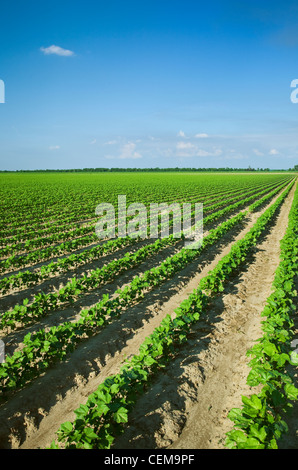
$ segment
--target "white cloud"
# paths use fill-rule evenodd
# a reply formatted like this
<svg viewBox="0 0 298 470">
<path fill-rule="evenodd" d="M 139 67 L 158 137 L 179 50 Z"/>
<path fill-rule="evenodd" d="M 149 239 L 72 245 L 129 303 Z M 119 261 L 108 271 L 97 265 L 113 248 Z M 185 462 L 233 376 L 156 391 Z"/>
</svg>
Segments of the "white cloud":
<svg viewBox="0 0 298 470">
<path fill-rule="evenodd" d="M 70 50 L 65 49 L 55 45 L 52 45 L 46 48 L 42 47 L 39 49 L 46 55 L 52 55 L 52 54 L 60 56 L 73 56 L 74 54 L 74 52 Z"/>
<path fill-rule="evenodd" d="M 176 156 L 183 157 L 205 157 L 218 156 L 222 154 L 222 150 L 217 148 L 214 148 L 210 150 L 206 150 L 202 149 L 195 145 L 189 142 L 178 142 L 176 146 Z"/>
<path fill-rule="evenodd" d="M 112 141 L 105 142 L 104 145 L 114 145 L 118 142 L 115 140 L 110 140 Z"/>
<path fill-rule="evenodd" d="M 195 156 L 201 157 L 214 156 L 218 156 L 222 154 L 222 150 L 220 149 L 216 149 L 213 151 L 207 151 L 202 149 L 198 149 L 196 152 Z"/>
<path fill-rule="evenodd" d="M 56 150 L 60 149 L 60 146 L 58 145 L 54 145 L 56 146 L 50 146 L 49 149 L 52 150 Z"/>
<path fill-rule="evenodd" d="M 199 133 L 195 135 L 195 138 L 205 138 L 209 137 L 208 134 L 204 133 Z"/>
<path fill-rule="evenodd" d="M 182 142 L 178 142 L 176 146 L 178 150 L 179 149 L 188 149 L 195 148 L 195 146 L 189 142 L 185 142 L 181 141 Z"/>
<path fill-rule="evenodd" d="M 269 151 L 269 155 L 276 155 L 280 153 L 275 149 L 274 148 Z"/>
<path fill-rule="evenodd" d="M 96 139 L 93 139 L 90 143 L 90 145 L 94 145 L 96 143 Z"/>
<path fill-rule="evenodd" d="M 119 157 L 121 159 L 127 159 L 131 158 L 135 159 L 142 158 L 141 154 L 135 151 L 136 145 L 135 143 L 131 142 L 129 142 L 123 146 L 122 151 Z"/>
<path fill-rule="evenodd" d="M 128 142 L 122 146 L 121 153 L 116 157 L 112 155 L 106 155 L 105 158 L 110 159 L 115 159 L 113 158 L 122 159 L 138 159 L 143 158 L 141 154 L 135 150 L 136 148 L 136 144 L 132 142 Z"/>
<path fill-rule="evenodd" d="M 257 149 L 253 149 L 253 151 L 255 154 L 255 155 L 259 156 L 263 156 L 264 154 L 260 151 Z"/>
<path fill-rule="evenodd" d="M 186 137 L 185 133 L 181 130 L 180 130 L 177 135 L 179 137 Z"/>
</svg>

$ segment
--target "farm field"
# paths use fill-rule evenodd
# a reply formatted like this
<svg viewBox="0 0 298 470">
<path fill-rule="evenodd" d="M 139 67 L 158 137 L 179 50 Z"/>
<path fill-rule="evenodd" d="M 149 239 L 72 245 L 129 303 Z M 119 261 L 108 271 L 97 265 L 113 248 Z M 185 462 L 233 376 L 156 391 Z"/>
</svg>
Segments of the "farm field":
<svg viewBox="0 0 298 470">
<path fill-rule="evenodd" d="M 5 352 L 5 360 L 0 365 L 0 448 L 25 449 L 54 448 L 141 449 L 298 448 L 297 359 L 293 346 L 298 343 L 297 303 L 298 205 L 297 177 L 295 173 L 62 173 L 0 173 L 1 218 L 0 231 L 0 336 Z M 97 204 L 110 203 L 117 209 L 118 195 L 125 195 L 127 204 L 142 203 L 149 209 L 151 203 L 192 203 L 203 203 L 203 241 L 201 247 L 186 250 L 183 237 L 177 238 L 171 234 L 162 238 L 113 237 L 100 240 L 94 231 L 99 218 L 96 214 Z"/>
</svg>

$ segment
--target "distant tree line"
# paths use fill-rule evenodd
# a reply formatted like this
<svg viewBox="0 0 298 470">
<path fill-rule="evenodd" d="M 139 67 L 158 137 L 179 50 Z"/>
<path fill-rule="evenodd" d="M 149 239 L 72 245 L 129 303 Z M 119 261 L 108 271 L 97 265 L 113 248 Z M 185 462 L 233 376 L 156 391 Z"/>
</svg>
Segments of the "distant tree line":
<svg viewBox="0 0 298 470">
<path fill-rule="evenodd" d="M 63 173 L 68 172 L 235 172 L 254 171 L 258 172 L 293 171 L 298 171 L 298 165 L 295 165 L 294 168 L 289 168 L 288 170 L 282 169 L 272 170 L 268 168 L 254 168 L 250 167 L 246 168 L 231 168 L 227 167 L 221 168 L 181 168 L 177 167 L 173 168 L 158 168 L 160 167 L 151 168 L 103 168 L 61 169 L 46 169 L 24 170 L 0 170 L 1 173 L 32 173 L 40 172 L 38 173 L 49 172 L 59 172 Z"/>
<path fill-rule="evenodd" d="M 181 168 L 177 167 L 173 168 L 161 168 L 157 167 L 153 168 L 94 168 L 60 169 L 46 169 L 24 170 L 0 170 L 1 173 L 32 173 L 40 172 L 38 173 L 51 172 L 59 172 L 63 173 L 67 172 L 71 173 L 72 172 L 239 172 L 250 171 L 263 172 L 298 171 L 298 165 L 295 165 L 294 167 L 287 170 L 283 169 L 272 170 L 268 168 L 253 168 L 250 166 L 247 168 L 232 168 L 228 167 L 216 168 Z"/>
</svg>

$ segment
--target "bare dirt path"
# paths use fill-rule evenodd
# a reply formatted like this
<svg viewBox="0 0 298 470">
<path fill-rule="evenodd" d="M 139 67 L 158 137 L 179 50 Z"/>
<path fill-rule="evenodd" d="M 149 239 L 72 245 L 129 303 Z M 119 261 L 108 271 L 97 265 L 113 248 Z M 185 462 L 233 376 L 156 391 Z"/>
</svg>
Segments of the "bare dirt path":
<svg viewBox="0 0 298 470">
<path fill-rule="evenodd" d="M 73 410 L 86 401 L 87 396 L 108 376 L 118 372 L 124 358 L 136 353 L 144 338 L 149 335 L 167 313 L 173 314 L 174 310 L 189 293 L 197 286 L 200 279 L 209 272 L 228 251 L 235 240 L 243 237 L 251 227 L 260 213 L 252 215 L 245 228 L 215 254 L 213 260 L 189 273 L 188 279 L 181 274 L 171 281 L 172 285 L 180 279 L 176 292 L 169 290 L 167 283 L 161 288 L 158 296 L 153 295 L 143 304 L 132 308 L 123 318 L 109 326 L 100 334 L 90 339 L 75 351 L 67 361 L 49 370 L 46 375 L 33 382 L 30 386 L 13 396 L 0 410 L 0 448 L 35 448 L 48 446 L 55 436 L 55 432 L 62 422 L 75 419 Z M 140 423 L 147 423 L 142 432 L 142 443 L 150 431 L 152 437 L 147 439 L 150 447 L 166 447 L 176 441 L 188 419 L 195 415 L 195 410 L 185 412 L 183 404 L 186 399 L 179 397 L 180 390 L 189 390 L 191 407 L 197 407 L 198 402 L 197 392 L 199 383 L 206 383 L 207 372 L 214 371 L 214 361 L 218 361 L 222 354 L 217 347 L 222 341 L 226 348 L 231 345 L 231 339 L 236 345 L 235 331 L 242 339 L 246 336 L 238 331 L 238 307 L 243 303 L 259 312 L 259 303 L 263 301 L 261 290 L 255 306 L 255 282 L 252 297 L 245 300 L 238 298 L 229 299 L 228 294 L 221 299 L 217 310 L 214 314 L 222 317 L 214 332 L 205 333 L 209 328 L 209 320 L 204 319 L 198 325 L 205 338 L 205 343 L 200 341 L 199 348 L 202 352 L 199 363 L 194 352 L 198 346 L 196 336 L 189 344 L 189 349 L 185 350 L 184 364 L 188 365 L 185 374 L 183 368 L 174 362 L 167 371 L 165 384 L 157 383 L 157 388 L 163 387 L 159 393 L 160 399 L 166 403 L 169 396 L 176 397 L 181 406 L 174 407 L 175 413 L 170 410 L 172 405 L 165 405 L 164 421 L 167 425 L 153 426 L 141 399 L 131 420 L 141 412 Z M 287 224 L 287 216 L 293 194 L 293 189 L 284 205 L 272 233 L 276 233 L 275 249 Z M 227 321 L 230 317 L 226 309 L 222 315 L 222 304 L 225 300 L 237 316 L 234 326 Z M 123 449 L 130 446 L 130 433 L 139 434 L 132 424 L 123 438 Z M 263 256 L 269 266 L 277 264 L 278 254 L 274 256 L 274 264 L 265 245 Z M 153 401 L 149 399 L 147 404 L 153 407 L 150 415 L 162 416 L 156 406 L 157 402 L 153 392 Z M 227 384 L 230 390 L 230 371 L 224 369 L 226 363 L 218 363 L 217 368 L 227 375 Z M 249 338 L 253 337 L 254 325 L 245 330 Z M 240 371 L 236 372 L 235 388 L 238 389 Z M 239 351 L 239 367 L 242 371 L 243 355 Z M 264 277 L 260 276 L 259 287 L 265 288 Z M 272 285 L 268 277 L 267 293 Z M 152 438 L 154 428 L 158 437 Z M 134 445 L 138 447 L 138 442 L 134 440 Z M 273 240 L 271 233 L 268 239 Z M 165 437 L 161 438 L 163 431 Z"/>
</svg>

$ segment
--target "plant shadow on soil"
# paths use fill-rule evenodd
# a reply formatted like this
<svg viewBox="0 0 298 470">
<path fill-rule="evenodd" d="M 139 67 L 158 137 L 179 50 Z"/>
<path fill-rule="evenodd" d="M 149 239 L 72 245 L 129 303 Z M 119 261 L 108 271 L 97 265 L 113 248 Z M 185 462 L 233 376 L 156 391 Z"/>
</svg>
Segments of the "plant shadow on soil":
<svg viewBox="0 0 298 470">
<path fill-rule="evenodd" d="M 15 392 L 0 408 L 0 415 L 2 424 L 0 428 L 0 448 L 11 448 L 11 432 L 20 445 L 25 441 L 28 423 L 36 429 L 43 418 L 57 402 L 62 400 L 68 393 L 87 383 L 91 376 L 97 376 L 98 384 L 102 382 L 100 375 L 102 368 L 108 363 L 110 358 L 117 358 L 129 340 L 147 319 L 154 316 L 154 309 L 148 309 L 154 304 L 160 306 L 173 295 L 177 293 L 187 282 L 214 258 L 224 246 L 235 238 L 242 228 L 240 224 L 233 232 L 224 236 L 215 246 L 211 247 L 196 260 L 165 283 L 159 288 L 149 292 L 141 302 L 128 309 L 118 318 L 96 335 L 81 342 L 74 352 L 66 358 L 63 362 L 49 368 L 47 372 L 30 383 L 25 389 Z M 255 247 L 252 251 L 249 259 L 231 280 L 222 294 L 216 297 L 216 309 L 210 307 L 203 317 L 193 328 L 189 336 L 187 344 L 181 348 L 175 363 L 175 369 L 171 368 L 171 375 L 174 386 L 171 390 L 171 403 L 175 404 L 175 410 L 185 407 L 184 398 L 177 393 L 177 383 L 183 371 L 182 363 L 178 367 L 179 357 L 184 361 L 185 349 L 190 351 L 188 361 L 192 361 L 192 356 L 196 355 L 203 349 L 207 348 L 210 341 L 209 337 L 217 322 L 222 321 L 220 316 L 223 305 L 220 297 L 226 293 L 236 293 L 241 276 L 247 269 L 259 247 Z M 166 373 L 161 372 L 152 380 L 152 387 L 157 386 L 158 392 L 151 401 L 152 409 L 147 411 L 150 415 L 150 436 L 143 434 L 133 441 L 133 448 L 155 448 L 154 433 L 159 429 L 161 424 L 159 415 L 155 413 L 156 408 L 163 405 L 167 398 L 159 384 L 162 375 L 168 383 L 169 377 L 168 369 Z M 190 382 L 203 380 L 204 376 L 203 369 L 198 365 L 197 377 L 192 377 Z M 276 220 L 277 213 L 261 237 L 259 243 L 270 233 L 270 229 Z M 134 424 L 129 421 L 127 430 L 128 436 Z M 191 394 L 197 393 L 191 384 L 189 390 Z M 181 428 L 178 433 L 182 430 L 184 423 L 181 417 Z M 110 375 L 119 371 L 111 369 Z M 148 415 L 142 419 L 148 421 Z M 115 449 L 118 445 L 115 440 Z M 137 424 L 141 425 L 142 420 Z M 57 423 L 57 428 L 61 423 Z"/>
</svg>

